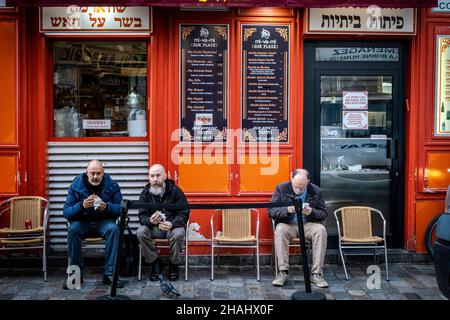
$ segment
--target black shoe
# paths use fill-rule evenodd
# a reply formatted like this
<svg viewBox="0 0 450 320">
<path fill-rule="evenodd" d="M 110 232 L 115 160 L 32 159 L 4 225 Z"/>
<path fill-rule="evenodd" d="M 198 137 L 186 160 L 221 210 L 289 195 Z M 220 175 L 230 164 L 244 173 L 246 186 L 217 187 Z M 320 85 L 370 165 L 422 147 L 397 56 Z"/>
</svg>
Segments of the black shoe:
<svg viewBox="0 0 450 320">
<path fill-rule="evenodd" d="M 66 276 L 66 278 L 64 280 L 62 288 L 65 290 L 69 290 L 68 285 L 67 287 L 68 276 Z M 83 280 L 83 274 L 81 271 L 80 278 L 80 282 L 82 285 L 84 281 Z"/>
<path fill-rule="evenodd" d="M 113 277 L 108 275 L 104 275 L 103 278 L 103 284 L 108 285 L 112 285 L 113 281 Z M 122 281 L 118 279 L 117 283 L 116 288 L 123 288 L 124 285 Z"/>
<path fill-rule="evenodd" d="M 158 258 L 151 264 L 152 270 L 151 268 L 150 280 L 153 281 L 157 281 L 159 280 L 159 276 L 162 272 L 162 264 L 159 258 Z"/>
<path fill-rule="evenodd" d="M 177 264 L 175 264 L 169 263 L 169 272 L 168 276 L 170 281 L 177 281 L 179 278 L 179 269 Z"/>
</svg>

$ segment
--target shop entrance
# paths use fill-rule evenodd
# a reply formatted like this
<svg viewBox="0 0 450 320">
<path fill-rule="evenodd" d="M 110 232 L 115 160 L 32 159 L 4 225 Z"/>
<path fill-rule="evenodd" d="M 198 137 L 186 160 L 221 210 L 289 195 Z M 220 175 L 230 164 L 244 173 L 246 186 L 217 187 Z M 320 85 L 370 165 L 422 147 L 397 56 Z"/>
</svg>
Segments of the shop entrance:
<svg viewBox="0 0 450 320">
<path fill-rule="evenodd" d="M 360 205 L 373 207 L 382 211 L 387 221 L 387 231 L 390 246 L 402 247 L 403 234 L 403 188 L 404 128 L 403 112 L 404 92 L 404 52 L 401 43 L 315 42 L 305 42 L 305 59 L 303 147 L 304 166 L 311 171 L 311 180 L 320 186 L 324 194 L 329 214 L 326 223 L 330 241 L 330 248 L 337 247 L 337 229 L 333 211 L 341 206 Z M 374 225 L 376 232 L 382 232 L 382 224 Z"/>
</svg>

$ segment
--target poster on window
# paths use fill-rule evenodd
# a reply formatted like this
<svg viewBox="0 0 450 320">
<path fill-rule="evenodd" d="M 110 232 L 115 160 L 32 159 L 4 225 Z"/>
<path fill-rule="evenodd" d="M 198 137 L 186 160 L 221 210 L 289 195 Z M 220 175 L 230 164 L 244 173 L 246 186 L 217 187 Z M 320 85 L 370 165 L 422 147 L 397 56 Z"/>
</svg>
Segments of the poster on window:
<svg viewBox="0 0 450 320">
<path fill-rule="evenodd" d="M 343 111 L 343 129 L 350 130 L 367 130 L 368 128 L 368 112 L 366 111 Z"/>
<path fill-rule="evenodd" d="M 450 35 L 437 36 L 436 80 L 435 119 L 435 136 L 450 136 L 450 59 Z"/>
<path fill-rule="evenodd" d="M 181 131 L 180 142 L 227 142 L 227 132 L 228 122 L 227 115 L 228 103 L 227 99 L 228 53 L 228 25 L 181 25 L 180 26 L 180 63 L 181 69 L 180 82 L 180 125 Z"/>
<path fill-rule="evenodd" d="M 366 91 L 343 91 L 343 109 L 346 110 L 350 109 L 353 110 L 367 110 L 368 108 L 368 92 Z"/>
<path fill-rule="evenodd" d="M 243 132 L 242 141 L 247 142 L 288 142 L 288 112 L 289 102 L 288 98 L 289 68 L 289 25 L 242 25 L 242 46 L 242 128 Z"/>
</svg>

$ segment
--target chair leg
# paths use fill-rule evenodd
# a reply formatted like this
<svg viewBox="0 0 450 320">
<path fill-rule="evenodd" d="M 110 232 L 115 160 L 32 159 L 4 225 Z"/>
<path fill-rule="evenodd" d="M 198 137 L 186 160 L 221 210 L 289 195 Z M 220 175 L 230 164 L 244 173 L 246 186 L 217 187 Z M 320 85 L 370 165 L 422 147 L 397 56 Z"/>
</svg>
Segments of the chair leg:
<svg viewBox="0 0 450 320">
<path fill-rule="evenodd" d="M 138 269 L 138 281 L 141 281 L 142 265 L 142 248 L 140 244 L 139 245 L 139 252 Z"/>
<path fill-rule="evenodd" d="M 43 255 L 43 266 L 44 280 L 46 283 L 47 279 L 47 250 L 45 240 L 44 238 Z"/>
<path fill-rule="evenodd" d="M 186 236 L 185 251 L 185 281 L 188 281 L 188 260 L 189 256 L 188 251 L 188 240 Z"/>
<path fill-rule="evenodd" d="M 257 281 L 260 282 L 260 263 L 259 256 L 260 258 L 259 251 L 259 243 L 257 243 L 256 246 L 256 261 L 257 267 L 256 265 L 257 271 Z"/>
<path fill-rule="evenodd" d="M 387 248 L 386 241 L 384 241 L 385 258 L 385 262 L 386 274 L 386 280 L 389 281 L 389 276 L 388 263 Z"/>
<path fill-rule="evenodd" d="M 218 256 L 217 257 L 218 263 L 218 267 L 220 267 L 220 247 L 217 247 Z"/>
<path fill-rule="evenodd" d="M 348 280 L 349 280 L 349 279 L 346 267 L 343 253 L 341 245 L 339 243 L 339 249 L 342 262 L 344 269 L 345 275 L 345 279 Z"/>
<path fill-rule="evenodd" d="M 377 252 L 376 249 L 377 251 L 377 246 L 375 246 L 374 249 L 374 264 L 377 264 Z"/>
<path fill-rule="evenodd" d="M 253 257 L 252 261 L 253 265 L 253 269 L 255 266 L 255 262 L 256 258 L 255 253 L 255 248 L 252 248 L 252 253 Z"/>
<path fill-rule="evenodd" d="M 214 279 L 214 243 L 212 243 L 211 246 L 211 281 L 215 280 Z"/>
</svg>

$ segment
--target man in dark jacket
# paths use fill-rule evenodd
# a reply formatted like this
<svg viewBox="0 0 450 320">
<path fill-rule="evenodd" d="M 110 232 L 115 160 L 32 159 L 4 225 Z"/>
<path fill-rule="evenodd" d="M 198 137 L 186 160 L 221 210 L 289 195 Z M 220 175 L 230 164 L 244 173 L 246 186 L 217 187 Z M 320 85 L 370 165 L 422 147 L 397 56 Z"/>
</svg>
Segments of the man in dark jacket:
<svg viewBox="0 0 450 320">
<path fill-rule="evenodd" d="M 165 209 L 161 210 L 141 208 L 139 211 L 140 226 L 137 231 L 137 236 L 141 245 L 144 258 L 146 262 L 151 263 L 152 267 L 150 278 L 151 281 L 157 281 L 159 276 L 162 272 L 162 264 L 154 244 L 153 239 L 169 239 L 169 278 L 172 282 L 178 280 L 179 276 L 178 265 L 182 259 L 183 243 L 185 235 L 185 229 L 190 213 L 190 209 L 180 210 L 173 210 Z M 187 200 L 182 190 L 175 184 L 173 180 L 168 179 L 163 166 L 159 164 L 154 164 L 149 171 L 149 184 L 147 184 L 141 193 L 139 201 L 145 203 L 187 204 Z"/>
<path fill-rule="evenodd" d="M 82 270 L 84 266 L 81 247 L 83 238 L 99 236 L 105 238 L 105 258 L 103 283 L 111 286 L 114 263 L 118 248 L 119 230 L 115 221 L 120 215 L 120 205 L 122 198 L 121 192 L 119 186 L 108 174 L 104 173 L 104 169 L 102 163 L 97 160 L 93 160 L 88 163 L 86 172 L 76 177 L 72 183 L 68 190 L 68 195 L 63 210 L 63 215 L 70 223 L 67 240 L 69 259 L 71 265 L 77 265 Z M 123 283 L 119 281 L 117 287 L 122 287 Z M 64 287 L 67 288 L 66 281 Z"/>
<path fill-rule="evenodd" d="M 304 169 L 295 169 L 291 175 L 291 181 L 279 184 L 276 188 L 271 201 L 275 203 L 282 202 L 293 202 L 296 198 L 302 200 L 303 204 L 302 214 L 306 239 L 312 241 L 312 250 L 313 258 L 311 270 L 311 282 L 322 288 L 328 287 L 328 283 L 323 279 L 323 268 L 327 242 L 327 234 L 325 226 L 322 223 L 327 216 L 324 199 L 321 190 L 315 185 L 310 182 L 309 172 Z M 288 279 L 289 263 L 289 243 L 291 239 L 299 237 L 297 217 L 294 206 L 287 207 L 275 207 L 268 210 L 270 218 L 274 219 L 276 226 L 274 233 L 275 243 L 275 251 L 277 259 L 279 273 L 272 283 L 275 286 L 283 286 Z"/>
</svg>

